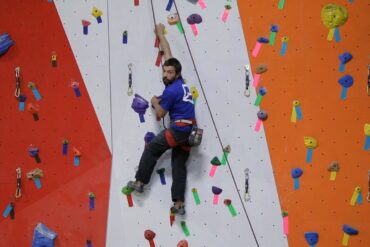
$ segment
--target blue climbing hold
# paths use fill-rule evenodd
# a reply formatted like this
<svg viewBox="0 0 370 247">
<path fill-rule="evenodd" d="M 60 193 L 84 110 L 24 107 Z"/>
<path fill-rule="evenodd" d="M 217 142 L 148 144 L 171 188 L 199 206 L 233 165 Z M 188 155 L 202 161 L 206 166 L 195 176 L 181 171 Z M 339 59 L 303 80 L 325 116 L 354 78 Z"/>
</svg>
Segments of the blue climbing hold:
<svg viewBox="0 0 370 247">
<path fill-rule="evenodd" d="M 7 33 L 4 33 L 0 35 L 0 55 L 2 55 L 6 53 L 10 47 L 14 44 L 13 39 L 12 41 Z"/>
<path fill-rule="evenodd" d="M 292 168 L 291 174 L 292 178 L 298 178 L 303 174 L 303 170 L 299 168 L 294 168 L 293 170 Z"/>
<path fill-rule="evenodd" d="M 339 60 L 341 61 L 341 64 L 344 64 L 350 61 L 350 59 L 351 61 L 353 57 L 350 53 L 346 52 L 344 53 L 339 56 Z"/>
<path fill-rule="evenodd" d="M 358 230 L 349 226 L 350 225 L 344 224 L 342 228 L 344 232 L 348 234 L 349 235 L 356 235 L 358 234 Z"/>
<path fill-rule="evenodd" d="M 319 236 L 317 232 L 306 232 L 304 235 L 305 238 L 308 244 L 312 246 L 313 245 L 317 244 L 319 239 Z"/>
<path fill-rule="evenodd" d="M 338 80 L 339 84 L 346 88 L 348 88 L 352 86 L 354 82 L 353 79 L 354 78 L 350 75 L 346 75 L 342 77 Z"/>
</svg>

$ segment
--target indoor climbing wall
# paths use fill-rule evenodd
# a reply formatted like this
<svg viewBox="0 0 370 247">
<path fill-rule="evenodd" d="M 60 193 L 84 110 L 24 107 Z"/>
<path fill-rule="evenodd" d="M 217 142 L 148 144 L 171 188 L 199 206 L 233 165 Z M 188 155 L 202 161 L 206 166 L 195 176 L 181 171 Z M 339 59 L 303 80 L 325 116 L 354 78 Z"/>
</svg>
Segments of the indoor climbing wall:
<svg viewBox="0 0 370 247">
<path fill-rule="evenodd" d="M 236 2 L 230 2 L 231 9 L 228 18 L 223 19 L 226 1 L 205 1 L 207 8 L 185 1 L 178 1 L 169 8 L 168 1 L 152 1 L 140 1 L 136 7 L 133 1 L 120 2 L 110 1 L 108 6 L 109 16 L 110 63 L 111 67 L 113 128 L 113 165 L 110 200 L 107 246 L 148 246 L 148 241 L 144 237 L 144 231 L 149 229 L 156 233 L 154 241 L 158 246 L 175 246 L 182 239 L 187 239 L 190 246 L 224 246 L 227 241 L 235 246 L 271 246 L 276 243 L 280 246 L 288 246 L 282 229 L 281 212 L 263 128 L 255 132 L 258 108 L 250 101 L 256 99 L 255 91 L 251 91 L 250 99 L 244 96 L 245 76 L 244 65 L 249 64 L 241 23 Z M 170 194 L 171 177 L 170 153 L 166 153 L 159 161 L 156 169 L 165 168 L 164 176 L 166 184 L 162 184 L 159 174 L 154 172 L 147 191 L 139 197 L 133 194 L 133 207 L 129 206 L 127 196 L 120 191 L 127 181 L 134 179 L 135 171 L 144 148 L 144 137 L 147 132 L 157 133 L 163 129 L 161 122 L 157 122 L 151 108 L 146 110 L 144 121 L 140 122 L 139 115 L 130 107 L 136 93 L 149 101 L 153 95 L 160 95 L 164 87 L 161 81 L 161 67 L 156 65 L 159 50 L 155 46 L 153 11 L 156 22 L 166 23 L 167 29 L 167 38 L 171 46 L 173 55 L 183 63 L 183 75 L 190 87 L 195 86 L 199 92 L 196 104 L 196 113 L 199 126 L 205 130 L 203 144 L 199 147 L 193 149 L 188 164 L 188 179 L 186 197 L 187 217 L 177 217 L 171 227 L 169 209 L 172 205 Z M 228 144 L 232 148 L 224 165 L 219 166 L 214 176 L 210 177 L 211 161 L 216 155 L 222 162 L 223 150 Z M 179 14 L 189 47 L 178 25 L 167 25 L 167 16 L 175 12 Z M 196 26 L 198 34 L 194 35 L 192 28 L 187 22 L 187 18 L 192 14 L 199 14 L 204 21 Z M 245 182 L 245 171 L 248 167 L 250 201 L 244 200 Z M 213 204 L 212 186 L 222 189 L 217 206 Z M 236 212 L 234 218 L 224 203 L 224 199 L 229 199 Z M 132 73 L 132 95 L 128 95 L 130 64 Z M 195 203 L 193 188 L 197 191 L 201 203 Z"/>
<path fill-rule="evenodd" d="M 305 239 L 305 232 L 315 232 L 320 237 L 316 246 L 343 246 L 344 233 L 342 227 L 346 224 L 359 231 L 358 235 L 349 237 L 348 246 L 370 246 L 369 228 L 368 177 L 370 154 L 365 140 L 364 125 L 370 123 L 368 87 L 369 39 L 370 24 L 368 20 L 369 7 L 368 2 L 340 0 L 332 1 L 285 1 L 281 0 L 257 2 L 244 0 L 238 2 L 251 61 L 253 74 L 261 63 L 267 65 L 268 71 L 260 75 L 260 85 L 266 88 L 267 92 L 260 106 L 270 112 L 265 124 L 265 128 L 281 204 L 282 210 L 287 212 L 288 216 L 283 218 L 289 222 L 286 226 L 289 246 L 310 246 Z M 349 14 L 347 22 L 331 33 L 321 20 L 321 9 L 328 3 L 344 6 Z M 354 84 L 345 90 L 338 81 L 346 75 L 353 76 Z M 318 145 L 310 151 L 304 144 L 304 136 L 315 138 Z M 293 168 L 300 168 L 303 172 L 296 185 L 291 174 Z M 256 53 L 257 40 L 261 37 L 269 38 L 269 43 L 261 45 L 260 51 Z M 345 64 L 338 58 L 346 52 L 354 57 Z M 356 186 L 362 188 L 361 197 L 355 192 Z M 279 31 L 271 32 L 272 25 L 276 25 Z M 335 160 L 339 166 L 339 172 L 334 168 Z M 295 99 L 299 102 L 298 106 L 292 106 Z M 296 114 L 291 121 L 294 107 Z M 274 44 L 269 44 L 271 40 L 275 40 Z M 333 171 L 327 171 L 331 165 Z"/>
<path fill-rule="evenodd" d="M 0 230 L 1 246 L 31 246 L 36 224 L 43 223 L 58 235 L 54 246 L 83 246 L 88 242 L 98 246 L 105 246 L 108 203 L 108 195 L 111 167 L 111 154 L 86 86 L 87 82 L 81 75 L 80 68 L 77 64 L 54 4 L 46 1 L 13 1 L 9 3 L 1 0 L 0 7 L 2 9 L 0 33 L 7 32 L 15 43 L 8 52 L 0 57 L 1 70 L 0 97 L 0 164 L 1 168 L 0 179 L 0 204 L 2 215 L 0 219 Z M 16 67 L 20 68 L 19 90 L 16 91 Z M 76 36 L 83 38 L 82 27 Z"/>
</svg>

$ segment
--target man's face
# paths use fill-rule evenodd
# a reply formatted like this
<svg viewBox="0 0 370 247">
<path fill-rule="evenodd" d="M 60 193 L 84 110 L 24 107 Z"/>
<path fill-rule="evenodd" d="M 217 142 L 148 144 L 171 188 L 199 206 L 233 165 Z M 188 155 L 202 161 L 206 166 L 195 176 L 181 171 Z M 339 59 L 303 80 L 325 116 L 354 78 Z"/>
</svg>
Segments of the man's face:
<svg viewBox="0 0 370 247">
<path fill-rule="evenodd" d="M 170 84 L 177 79 L 178 76 L 176 75 L 175 68 L 172 66 L 163 66 L 163 73 L 162 78 L 163 76 L 163 82 L 166 86 Z"/>
</svg>

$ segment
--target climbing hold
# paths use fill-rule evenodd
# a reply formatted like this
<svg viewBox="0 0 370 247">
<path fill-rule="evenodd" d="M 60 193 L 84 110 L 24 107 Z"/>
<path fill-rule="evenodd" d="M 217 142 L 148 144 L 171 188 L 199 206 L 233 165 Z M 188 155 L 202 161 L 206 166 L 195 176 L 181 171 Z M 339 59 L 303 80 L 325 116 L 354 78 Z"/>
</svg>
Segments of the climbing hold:
<svg viewBox="0 0 370 247">
<path fill-rule="evenodd" d="M 198 14 L 192 14 L 188 16 L 187 21 L 189 25 L 190 25 L 194 35 L 197 36 L 199 32 L 198 31 L 196 24 L 200 24 L 202 21 L 202 17 Z"/>
<path fill-rule="evenodd" d="M 307 242 L 310 246 L 314 246 L 318 243 L 319 237 L 318 233 L 316 232 L 306 232 L 304 235 L 305 238 Z"/>
<path fill-rule="evenodd" d="M 353 228 L 346 224 L 344 224 L 342 228 L 342 229 L 344 233 L 342 241 L 342 245 L 347 246 L 348 246 L 349 239 L 350 235 L 357 235 L 359 233 L 357 229 Z"/>
<path fill-rule="evenodd" d="M 156 172 L 158 175 L 159 173 L 161 184 L 164 185 L 166 184 L 164 173 L 165 172 L 165 168 L 159 168 L 161 169 L 157 169 Z"/>
<path fill-rule="evenodd" d="M 17 97 L 17 99 L 19 102 L 19 111 L 24 111 L 25 105 L 24 101 L 25 102 L 27 98 L 25 95 L 21 94 Z"/>
<path fill-rule="evenodd" d="M 38 223 L 34 230 L 33 240 L 32 242 L 32 246 L 38 246 L 49 247 L 53 247 L 54 245 L 54 241 L 57 236 L 57 234 L 43 224 L 42 223 Z"/>
<path fill-rule="evenodd" d="M 228 208 L 230 212 L 233 217 L 237 216 L 237 213 L 231 202 L 233 202 L 229 199 L 225 199 L 224 202 L 224 203 Z"/>
<path fill-rule="evenodd" d="M 353 77 L 350 75 L 346 75 L 342 77 L 338 80 L 338 82 L 342 87 L 341 98 L 342 100 L 346 99 L 347 93 L 347 89 L 353 85 L 354 81 L 353 82 Z"/>
<path fill-rule="evenodd" d="M 154 240 L 154 239 L 156 235 L 152 230 L 145 230 L 144 235 L 145 239 L 147 239 L 149 241 L 150 245 L 150 247 L 155 247 Z"/>
<path fill-rule="evenodd" d="M 6 53 L 10 47 L 14 44 L 13 39 L 12 41 L 7 33 L 4 33 L 0 35 L 0 56 Z"/>
<path fill-rule="evenodd" d="M 28 147 L 28 150 L 29 156 L 33 157 L 37 163 L 41 163 L 41 158 L 40 160 L 39 153 L 40 149 L 32 144 Z"/>
<path fill-rule="evenodd" d="M 313 149 L 317 147 L 318 145 L 317 140 L 312 137 L 306 136 L 304 138 L 304 143 L 307 148 L 306 162 L 309 163 L 313 162 L 312 161 Z"/>
<path fill-rule="evenodd" d="M 347 9 L 344 7 L 339 5 L 331 4 L 327 4 L 322 8 L 321 13 L 321 17 L 324 24 L 328 29 L 329 27 L 329 32 L 327 38 L 330 42 L 333 38 L 334 35 L 337 43 L 338 41 L 339 43 L 340 39 L 339 26 L 343 25 L 347 20 L 348 16 Z"/>
<path fill-rule="evenodd" d="M 152 132 L 147 132 L 144 137 L 144 140 L 146 144 L 148 144 L 157 136 Z"/>
<path fill-rule="evenodd" d="M 210 171 L 209 176 L 212 177 L 214 176 L 217 169 L 217 167 L 221 165 L 221 163 L 217 156 L 215 156 L 211 161 L 210 163 L 212 164 L 211 170 Z"/>
<path fill-rule="evenodd" d="M 215 205 L 217 205 L 219 200 L 219 196 L 222 192 L 222 189 L 215 186 L 212 186 L 212 193 L 214 194 L 213 203 Z"/>
<path fill-rule="evenodd" d="M 295 168 L 291 170 L 291 176 L 294 180 L 294 189 L 297 190 L 298 190 L 300 186 L 299 177 L 301 177 L 303 173 L 303 170 L 299 168 Z"/>
<path fill-rule="evenodd" d="M 181 240 L 177 245 L 177 247 L 188 247 L 188 243 L 187 240 Z"/>
<path fill-rule="evenodd" d="M 257 119 L 258 117 L 255 127 L 254 131 L 259 132 L 260 128 L 262 124 L 262 122 L 266 120 L 268 116 L 267 112 L 263 110 L 259 110 L 257 114 Z"/>
<path fill-rule="evenodd" d="M 29 103 L 27 106 L 27 110 L 33 115 L 34 121 L 38 121 L 39 119 L 38 113 L 39 109 L 39 106 L 32 103 Z"/>
<path fill-rule="evenodd" d="M 332 4 L 327 4 L 322 8 L 321 12 L 321 16 L 323 23 L 326 27 L 330 29 L 338 27 L 342 25 L 347 21 L 348 17 L 348 13 L 346 7 L 340 5 Z"/>
<path fill-rule="evenodd" d="M 101 17 L 103 14 L 103 12 L 97 8 L 95 7 L 93 7 L 92 14 L 96 19 L 98 23 L 98 24 L 102 23 L 102 19 Z"/>
<path fill-rule="evenodd" d="M 83 30 L 83 34 L 86 35 L 88 34 L 88 26 L 92 23 L 86 20 L 82 20 Z"/>
<path fill-rule="evenodd" d="M 149 102 L 139 95 L 137 94 L 136 93 L 131 106 L 133 110 L 139 114 L 140 120 L 141 123 L 145 122 L 144 115 L 146 111 L 146 110 L 149 106 Z"/>
<path fill-rule="evenodd" d="M 328 168 L 328 170 L 330 173 L 330 179 L 328 180 L 332 181 L 335 181 L 337 173 L 339 170 L 339 165 L 338 161 L 332 161 Z"/>
</svg>

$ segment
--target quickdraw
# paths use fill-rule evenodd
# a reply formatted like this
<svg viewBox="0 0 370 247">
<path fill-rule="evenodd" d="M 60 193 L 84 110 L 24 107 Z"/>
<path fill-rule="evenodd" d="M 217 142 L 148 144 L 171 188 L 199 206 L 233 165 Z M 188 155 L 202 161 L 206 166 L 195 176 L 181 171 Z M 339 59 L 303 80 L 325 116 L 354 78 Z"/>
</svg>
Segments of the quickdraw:
<svg viewBox="0 0 370 247">
<path fill-rule="evenodd" d="M 244 93 L 245 96 L 248 97 L 250 96 L 250 80 L 249 73 L 250 69 L 249 64 L 244 66 L 246 75 L 246 87 Z"/>
<path fill-rule="evenodd" d="M 245 175 L 245 192 L 244 197 L 245 201 L 250 201 L 249 186 L 249 170 L 247 167 L 244 171 Z"/>
<path fill-rule="evenodd" d="M 15 97 L 17 97 L 17 99 L 20 95 L 20 91 L 21 93 L 20 88 L 20 67 L 16 67 L 15 70 L 16 82 Z"/>
<path fill-rule="evenodd" d="M 130 96 L 133 94 L 132 83 L 132 63 L 128 64 L 129 75 L 128 80 L 129 82 L 128 89 L 127 93 L 129 97 Z"/>
<path fill-rule="evenodd" d="M 16 170 L 17 186 L 16 192 L 15 194 L 15 198 L 18 199 L 20 198 L 22 194 L 21 193 L 21 168 L 17 168 Z"/>
</svg>

